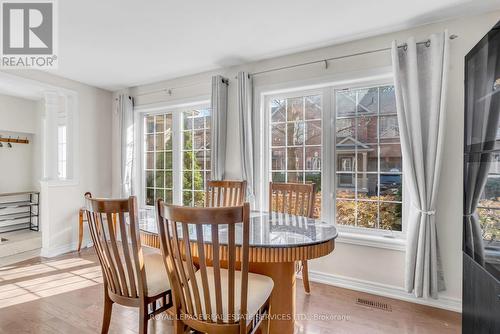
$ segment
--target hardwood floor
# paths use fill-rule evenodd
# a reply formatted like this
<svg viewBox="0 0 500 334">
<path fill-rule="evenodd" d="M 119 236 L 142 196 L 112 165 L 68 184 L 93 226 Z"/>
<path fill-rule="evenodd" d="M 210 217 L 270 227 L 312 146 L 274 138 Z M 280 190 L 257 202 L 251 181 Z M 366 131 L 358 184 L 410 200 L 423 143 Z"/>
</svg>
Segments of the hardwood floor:
<svg viewBox="0 0 500 334">
<path fill-rule="evenodd" d="M 103 297 L 101 272 L 93 249 L 49 259 L 39 258 L 14 265 L 0 268 L 0 333 L 100 333 Z M 301 284 L 297 284 L 297 313 L 296 332 L 309 334 L 352 333 L 440 333 L 460 333 L 461 314 L 442 310 L 316 283 L 311 283 L 312 295 L 304 295 Z M 136 309 L 114 305 L 110 329 L 110 333 L 138 333 L 138 314 Z M 162 314 L 155 321 L 150 321 L 149 333 L 173 333 L 172 323 Z M 356 304 L 357 297 L 390 304 L 391 311 L 382 310 Z"/>
</svg>

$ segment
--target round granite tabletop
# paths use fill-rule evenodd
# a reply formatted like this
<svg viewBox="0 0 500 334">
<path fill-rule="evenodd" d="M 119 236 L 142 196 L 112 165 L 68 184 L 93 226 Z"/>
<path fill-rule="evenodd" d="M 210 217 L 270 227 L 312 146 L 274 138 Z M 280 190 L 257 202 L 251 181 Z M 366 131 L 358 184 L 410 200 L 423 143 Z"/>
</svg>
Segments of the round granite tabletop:
<svg viewBox="0 0 500 334">
<path fill-rule="evenodd" d="M 310 246 L 327 242 L 334 240 L 338 234 L 337 230 L 334 224 L 326 223 L 316 219 L 272 212 L 273 213 L 261 212 L 252 212 L 250 219 L 250 247 L 265 247 L 280 248 Z M 141 215 L 139 227 L 142 232 L 153 234 L 157 234 L 158 229 L 154 214 Z M 227 243 L 227 226 L 221 225 L 219 228 L 219 243 L 223 245 Z M 204 242 L 211 243 L 211 231 L 209 225 L 204 225 Z M 241 246 L 242 224 L 236 224 L 236 244 Z M 190 239 L 196 240 L 195 228 L 193 224 L 189 225 Z"/>
</svg>

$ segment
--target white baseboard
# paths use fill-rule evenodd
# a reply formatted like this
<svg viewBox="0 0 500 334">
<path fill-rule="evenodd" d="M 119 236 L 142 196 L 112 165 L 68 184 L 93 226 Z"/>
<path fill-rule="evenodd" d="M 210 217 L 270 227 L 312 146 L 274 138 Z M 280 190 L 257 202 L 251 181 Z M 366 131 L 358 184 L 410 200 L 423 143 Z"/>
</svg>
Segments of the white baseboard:
<svg viewBox="0 0 500 334">
<path fill-rule="evenodd" d="M 461 313 L 462 309 L 462 303 L 460 299 L 452 298 L 445 296 L 440 296 L 439 299 L 425 298 L 417 298 L 412 294 L 408 293 L 402 288 L 397 286 L 389 285 L 363 280 L 315 271 L 309 271 L 309 277 L 310 281 L 363 292 L 381 296 L 429 306 L 448 310 Z"/>
<path fill-rule="evenodd" d="M 45 257 L 49 257 L 47 258 L 53 257 L 67 253 L 72 252 L 77 250 L 77 241 L 71 243 L 48 249 L 43 248 L 42 247 L 40 256 Z M 93 246 L 92 240 L 89 237 L 87 238 L 84 237 L 82 243 L 81 248 L 82 250 Z"/>
<path fill-rule="evenodd" d="M 46 248 L 42 248 L 41 251 L 40 256 L 49 258 L 64 254 L 70 252 L 74 251 L 78 248 L 77 247 L 76 243 L 72 243 L 64 245 L 48 249 Z"/>
</svg>

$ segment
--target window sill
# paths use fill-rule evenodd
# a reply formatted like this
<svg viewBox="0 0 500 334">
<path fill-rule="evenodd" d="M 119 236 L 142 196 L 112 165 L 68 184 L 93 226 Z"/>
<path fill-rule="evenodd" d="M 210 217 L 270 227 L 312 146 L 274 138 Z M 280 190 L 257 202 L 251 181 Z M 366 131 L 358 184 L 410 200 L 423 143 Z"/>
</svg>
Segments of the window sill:
<svg viewBox="0 0 500 334">
<path fill-rule="evenodd" d="M 378 235 L 358 233 L 349 232 L 340 230 L 338 238 L 336 240 L 337 242 L 356 245 L 370 247 L 400 251 L 404 252 L 406 249 L 406 239 L 390 236 Z"/>
</svg>

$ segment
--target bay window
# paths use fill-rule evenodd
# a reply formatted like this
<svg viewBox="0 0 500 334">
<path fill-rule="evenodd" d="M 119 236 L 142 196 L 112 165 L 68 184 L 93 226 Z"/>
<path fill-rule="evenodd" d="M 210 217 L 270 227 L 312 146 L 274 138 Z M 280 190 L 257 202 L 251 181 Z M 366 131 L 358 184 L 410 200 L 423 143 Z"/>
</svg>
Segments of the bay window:
<svg viewBox="0 0 500 334">
<path fill-rule="evenodd" d="M 361 227 L 401 231 L 402 195 L 402 160 L 395 104 L 394 87 L 390 85 L 355 89 L 344 89 L 335 91 L 336 167 L 336 221 L 340 224 Z"/>
<path fill-rule="evenodd" d="M 204 205 L 204 193 L 206 181 L 210 179 L 211 162 L 210 157 L 210 109 L 206 103 L 192 107 L 179 108 L 143 114 L 143 155 L 141 172 L 142 176 L 143 206 L 153 206 L 157 199 L 162 198 L 166 203 L 191 206 Z"/>
<path fill-rule="evenodd" d="M 155 202 L 158 198 L 162 198 L 167 204 L 173 204 L 173 133 L 172 125 L 173 117 L 172 113 L 167 113 L 156 115 L 146 115 L 144 119 L 145 155 L 145 178 L 146 182 L 145 195 L 145 205 L 153 206 Z"/>
<path fill-rule="evenodd" d="M 401 148 L 395 101 L 394 87 L 390 81 L 385 80 L 352 86 L 328 86 L 315 90 L 265 95 L 264 119 L 263 123 L 268 132 L 263 136 L 265 155 L 263 181 L 284 182 L 315 183 L 318 191 L 314 211 L 314 216 L 329 221 L 335 218 L 337 224 L 347 226 L 358 231 L 372 231 L 381 230 L 402 231 L 402 179 L 403 175 Z M 263 196 L 262 204 L 267 202 Z"/>
<path fill-rule="evenodd" d="M 182 113 L 183 123 L 183 145 L 182 150 L 183 162 L 182 166 L 183 180 L 182 187 L 183 201 L 183 205 L 190 206 L 204 206 L 205 196 L 205 188 L 206 180 L 210 180 L 211 176 L 210 171 L 210 123 L 211 121 L 209 109 L 205 108 L 206 109 L 189 110 Z"/>
<path fill-rule="evenodd" d="M 321 192 L 322 122 L 321 118 L 322 112 L 322 95 L 311 95 L 288 98 L 272 98 L 270 107 L 271 113 L 270 129 L 271 133 L 271 181 L 276 182 L 303 183 L 312 182 L 316 184 L 317 193 L 314 213 L 315 217 L 321 217 Z"/>
</svg>

